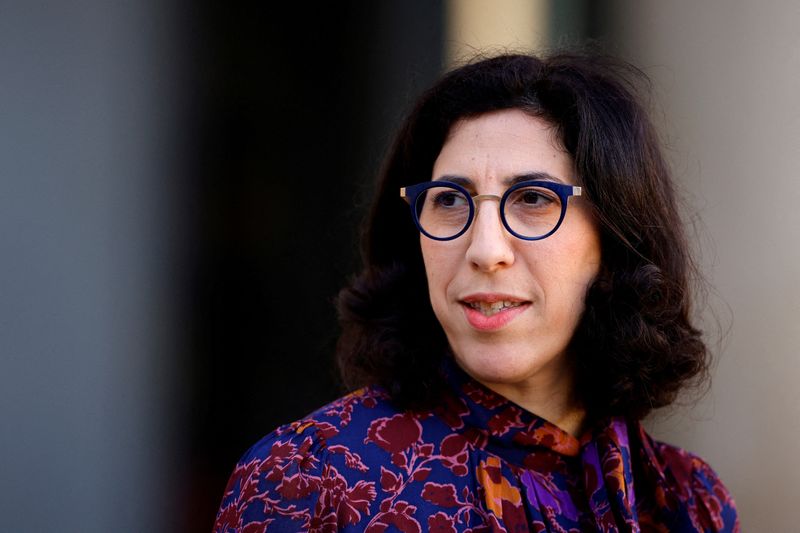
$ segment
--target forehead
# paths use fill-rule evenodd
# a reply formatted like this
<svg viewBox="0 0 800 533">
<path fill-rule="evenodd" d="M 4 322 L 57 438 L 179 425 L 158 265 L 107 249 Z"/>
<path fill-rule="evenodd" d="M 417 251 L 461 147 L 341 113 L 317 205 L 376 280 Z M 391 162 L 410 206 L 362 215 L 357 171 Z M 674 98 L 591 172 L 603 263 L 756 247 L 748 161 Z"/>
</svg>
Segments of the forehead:
<svg viewBox="0 0 800 533">
<path fill-rule="evenodd" d="M 517 109 L 492 112 L 457 122 L 452 128 L 434 164 L 432 180 L 456 176 L 465 178 L 479 185 L 490 186 L 503 183 L 516 176 L 524 174 L 548 174 L 565 183 L 572 183 L 574 171 L 572 158 L 559 141 L 552 125 L 546 121 Z"/>
</svg>

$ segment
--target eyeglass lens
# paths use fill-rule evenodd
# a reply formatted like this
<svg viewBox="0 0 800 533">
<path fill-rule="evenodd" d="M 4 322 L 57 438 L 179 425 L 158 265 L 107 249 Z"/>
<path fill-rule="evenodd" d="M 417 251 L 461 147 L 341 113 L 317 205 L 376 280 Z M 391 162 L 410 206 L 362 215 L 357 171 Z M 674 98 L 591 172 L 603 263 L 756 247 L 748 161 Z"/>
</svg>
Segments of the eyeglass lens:
<svg viewBox="0 0 800 533">
<path fill-rule="evenodd" d="M 509 194 L 503 207 L 506 222 L 512 231 L 526 238 L 536 238 L 547 234 L 555 228 L 561 216 L 562 209 L 560 197 L 555 192 L 543 187 L 527 186 L 514 190 Z M 445 239 L 458 235 L 470 222 L 471 199 L 458 190 L 447 186 L 429 188 L 418 196 L 415 207 L 419 223 L 426 233 L 436 238 Z"/>
</svg>

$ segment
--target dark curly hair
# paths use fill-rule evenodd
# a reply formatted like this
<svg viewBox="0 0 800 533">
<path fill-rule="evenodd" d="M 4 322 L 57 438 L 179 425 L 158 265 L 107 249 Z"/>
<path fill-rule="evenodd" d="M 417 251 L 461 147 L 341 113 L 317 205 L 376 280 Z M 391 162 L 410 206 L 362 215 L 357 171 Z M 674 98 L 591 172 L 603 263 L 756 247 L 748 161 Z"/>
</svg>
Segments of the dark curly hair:
<svg viewBox="0 0 800 533">
<path fill-rule="evenodd" d="M 385 387 L 399 405 L 406 407 L 432 406 L 443 387 L 438 370 L 449 346 L 429 302 L 418 232 L 398 192 L 401 187 L 431 179 L 432 166 L 455 122 L 496 110 L 516 108 L 553 124 L 560 140 L 574 160 L 583 194 L 590 201 L 601 232 L 602 264 L 600 274 L 587 291 L 585 310 L 568 349 L 576 371 L 576 390 L 591 418 L 620 415 L 640 420 L 653 409 L 671 404 L 684 383 L 707 378 L 708 359 L 706 346 L 690 318 L 692 275 L 695 271 L 676 204 L 674 186 L 653 127 L 637 96 L 645 76 L 631 65 L 601 55 L 561 54 L 543 58 L 526 55 L 506 55 L 478 60 L 449 72 L 421 96 L 401 127 L 381 171 L 377 192 L 362 237 L 363 270 L 340 292 L 337 303 L 342 333 L 337 346 L 337 361 L 345 384 L 351 388 L 373 383 Z"/>
</svg>

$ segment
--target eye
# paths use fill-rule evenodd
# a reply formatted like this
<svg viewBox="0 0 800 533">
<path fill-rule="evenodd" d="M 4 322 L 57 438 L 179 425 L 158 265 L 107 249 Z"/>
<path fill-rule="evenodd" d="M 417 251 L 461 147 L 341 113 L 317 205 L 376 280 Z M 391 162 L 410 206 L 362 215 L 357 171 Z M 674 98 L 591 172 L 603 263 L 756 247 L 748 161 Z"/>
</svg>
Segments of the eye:
<svg viewBox="0 0 800 533">
<path fill-rule="evenodd" d="M 530 205 L 541 204 L 550 200 L 538 191 L 530 190 L 525 190 L 520 196 L 519 201 L 525 204 Z"/>
<path fill-rule="evenodd" d="M 559 199 L 549 189 L 538 187 L 527 187 L 516 190 L 510 195 L 509 200 L 511 204 L 520 208 L 531 209 L 547 208 L 559 203 Z"/>
<path fill-rule="evenodd" d="M 448 208 L 453 207 L 461 207 L 467 205 L 467 201 L 463 194 L 457 191 L 451 190 L 437 192 L 434 196 L 433 201 L 434 205 L 438 207 L 444 207 Z"/>
</svg>

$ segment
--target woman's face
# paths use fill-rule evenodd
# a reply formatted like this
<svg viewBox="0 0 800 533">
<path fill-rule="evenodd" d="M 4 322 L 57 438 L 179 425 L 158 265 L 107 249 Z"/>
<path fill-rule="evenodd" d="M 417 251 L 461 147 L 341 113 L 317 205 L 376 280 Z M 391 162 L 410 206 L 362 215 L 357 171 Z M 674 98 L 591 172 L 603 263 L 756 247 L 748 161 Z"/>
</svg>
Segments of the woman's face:
<svg viewBox="0 0 800 533">
<path fill-rule="evenodd" d="M 601 259 L 599 235 L 585 200 L 571 196 L 563 223 L 553 235 L 538 241 L 525 241 L 512 236 L 502 225 L 497 201 L 485 200 L 478 203 L 472 225 L 465 234 L 451 241 L 436 241 L 420 235 L 422 251 L 433 309 L 444 330 L 459 365 L 474 378 L 497 391 L 508 387 L 555 386 L 571 378 L 566 362 L 565 351 L 582 313 L 587 289 L 599 271 Z M 549 123 L 518 110 L 502 110 L 465 120 L 454 125 L 433 167 L 432 180 L 460 178 L 468 181 L 467 189 L 472 194 L 502 195 L 513 177 L 534 173 L 545 173 L 560 183 L 575 184 L 573 160 L 560 145 Z M 501 301 L 512 306 L 497 310 Z"/>
</svg>

